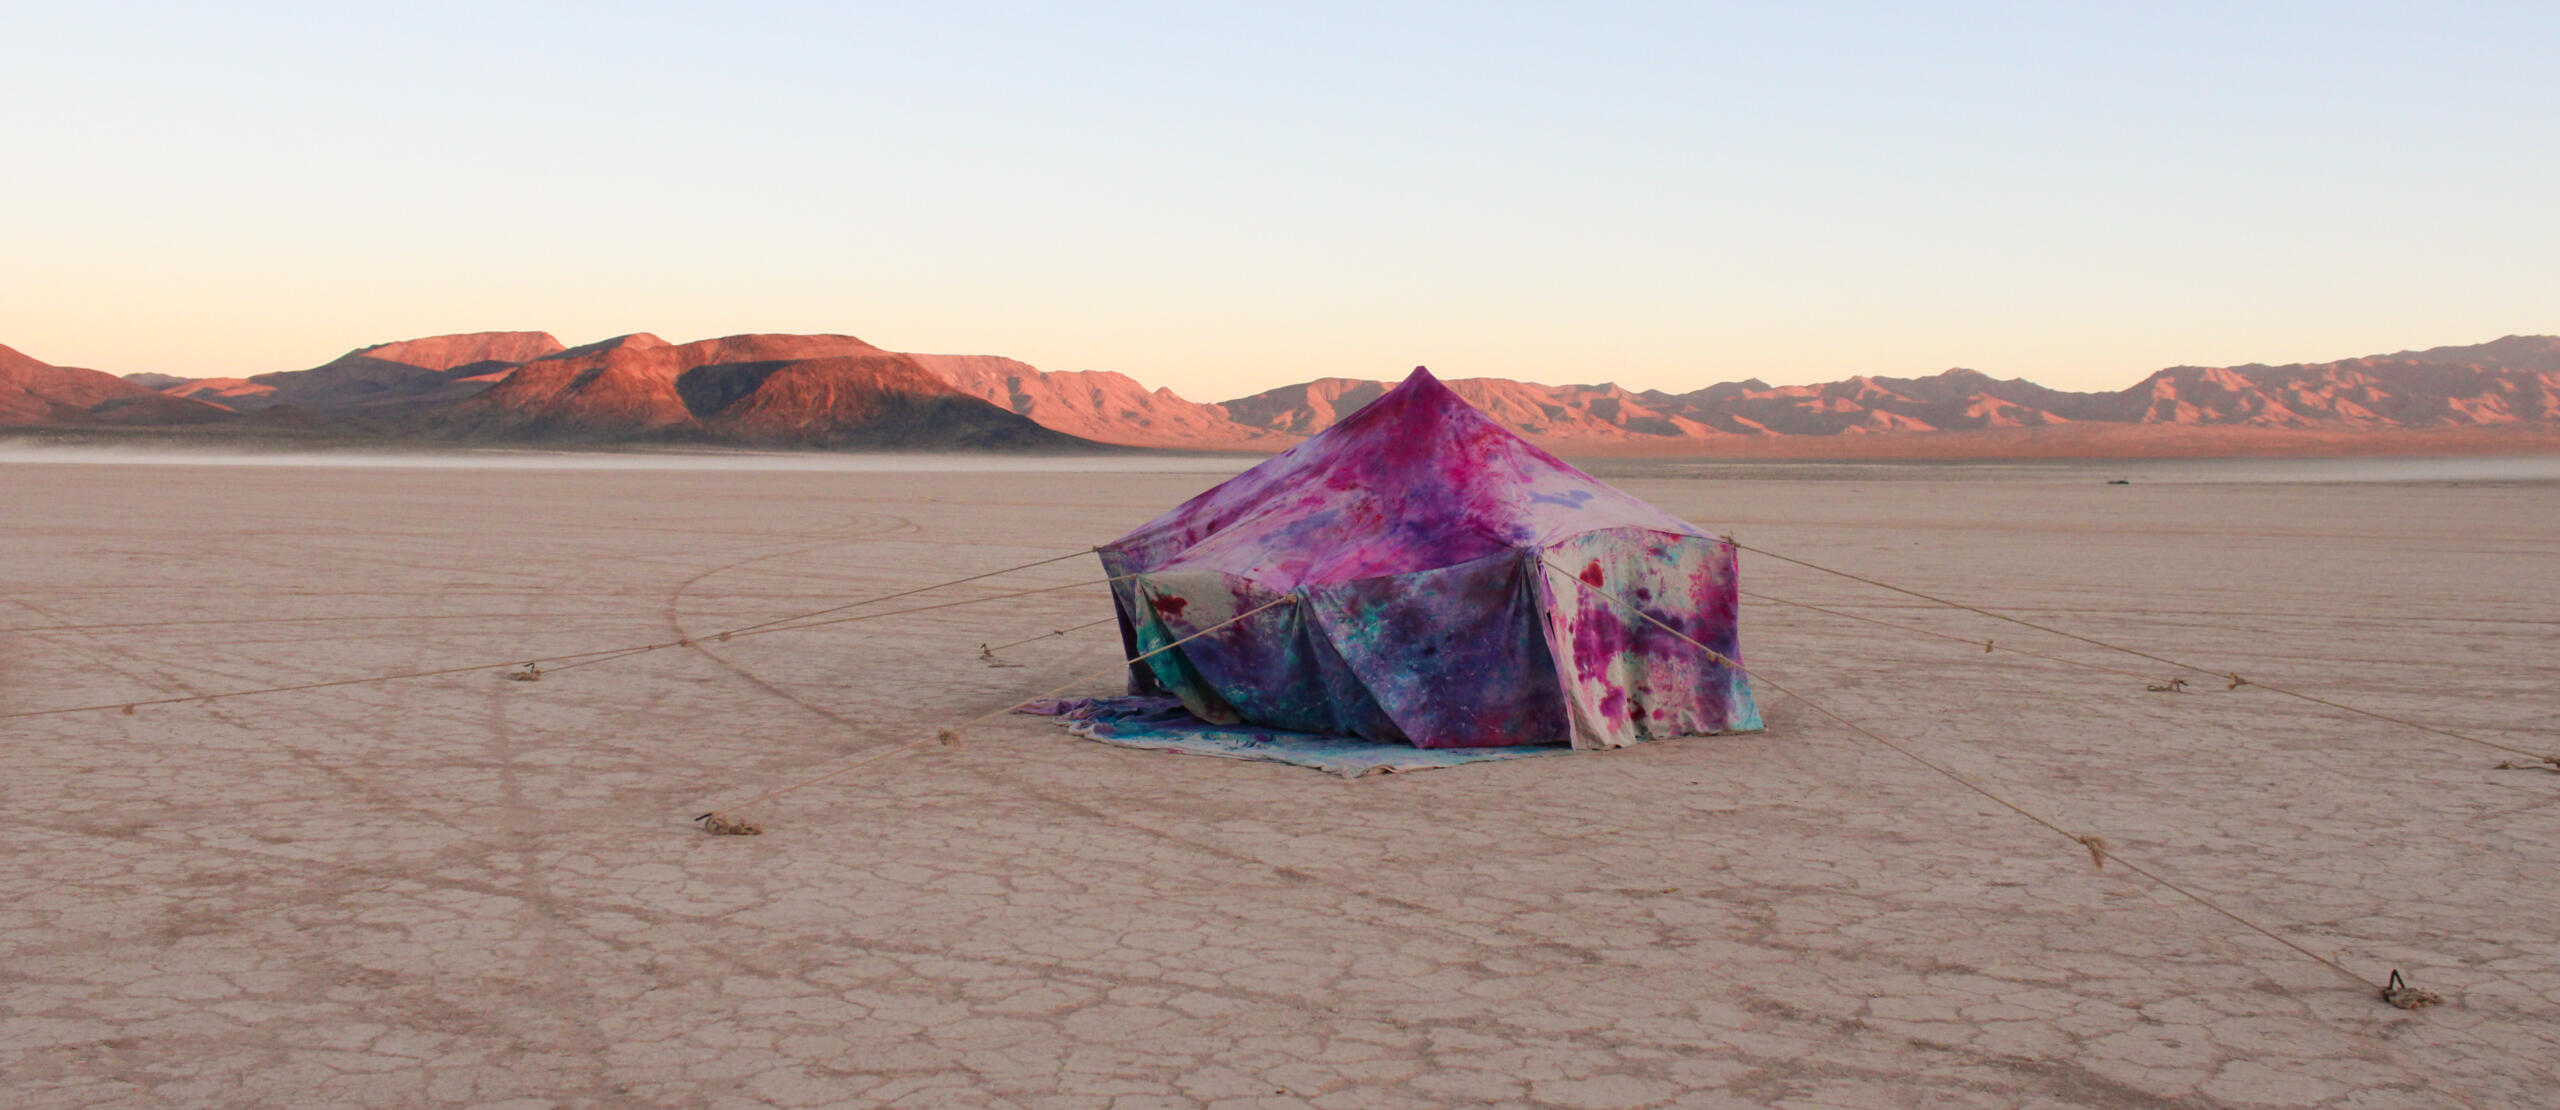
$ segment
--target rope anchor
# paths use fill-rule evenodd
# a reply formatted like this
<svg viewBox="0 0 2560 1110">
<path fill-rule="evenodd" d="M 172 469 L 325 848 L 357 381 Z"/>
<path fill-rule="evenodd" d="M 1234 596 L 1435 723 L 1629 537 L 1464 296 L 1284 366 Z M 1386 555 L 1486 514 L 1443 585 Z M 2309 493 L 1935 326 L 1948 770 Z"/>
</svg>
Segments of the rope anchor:
<svg viewBox="0 0 2560 1110">
<path fill-rule="evenodd" d="M 2540 770 L 2560 774 L 2560 756 L 2540 756 L 2519 760 L 2511 760 L 2503 761 L 2495 765 L 2495 769 L 2506 770 Z"/>
<path fill-rule="evenodd" d="M 2172 678 L 2162 682 L 2146 684 L 2145 689 L 2150 692 L 2162 692 L 2173 693 L 2182 692 L 2187 684 L 2185 678 Z"/>
<path fill-rule="evenodd" d="M 1008 667 L 1017 668 L 1025 666 L 1024 664 L 1009 662 L 1001 659 L 994 653 L 994 649 L 987 644 L 982 642 L 980 660 L 989 667 L 1004 668 Z"/>
<path fill-rule="evenodd" d="M 700 815 L 693 820 L 701 825 L 706 833 L 713 835 L 754 836 L 762 833 L 760 826 L 727 817 L 715 811 Z"/>
<path fill-rule="evenodd" d="M 529 662 L 522 665 L 522 669 L 503 675 L 509 680 L 521 682 L 537 682 L 542 680 L 544 672 L 538 663 Z"/>
<path fill-rule="evenodd" d="M 2381 999 L 2394 1007 L 2406 1010 L 2413 1010 L 2441 1003 L 2443 999 L 2435 993 L 2414 987 L 2406 983 L 2400 971 L 2396 968 L 2391 971 L 2388 981 L 2380 993 Z"/>
<path fill-rule="evenodd" d="M 2088 849 L 2094 869 L 2104 871 L 2105 859 L 2110 847 L 2104 837 L 2095 835 L 2080 835 L 2073 838 Z"/>
</svg>

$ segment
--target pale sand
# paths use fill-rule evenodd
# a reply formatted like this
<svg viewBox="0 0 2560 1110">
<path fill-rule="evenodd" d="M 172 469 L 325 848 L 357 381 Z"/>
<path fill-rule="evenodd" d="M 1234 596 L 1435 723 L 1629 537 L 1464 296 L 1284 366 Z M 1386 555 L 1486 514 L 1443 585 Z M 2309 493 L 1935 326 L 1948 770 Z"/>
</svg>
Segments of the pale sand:
<svg viewBox="0 0 2560 1110">
<path fill-rule="evenodd" d="M 509 683 L 488 673 L 180 707 L 0 722 L 0 772 L 13 818 L 0 871 L 0 1102 L 14 1107 L 422 1105 L 1568 1106 L 2560 1106 L 2559 774 L 2492 770 L 2492 752 L 2248 690 L 2145 694 L 2140 682 L 1753 604 L 1743 642 L 1767 673 L 2369 975 L 2400 967 L 2447 1004 L 2399 1012 L 2320 966 L 2152 885 L 1763 689 L 1768 733 L 1346 782 L 1301 769 L 1110 749 L 1018 716 L 756 809 L 763 837 L 706 837 L 687 819 L 1109 663 L 1103 629 L 1014 649 L 1025 669 L 981 667 L 976 646 L 1105 616 L 1098 589 L 672 651 Z M 557 652 L 713 630 L 1103 541 L 1215 480 L 1215 474 L 105 466 L 17 462 L 0 471 L 0 700 L 7 710 L 186 694 Z M 2253 484 L 2249 470 L 2107 468 L 1753 469 L 1751 481 L 1614 472 L 1636 493 L 1749 541 L 2533 748 L 2560 748 L 2560 482 Z M 1746 556 L 1745 587 L 2168 675 Z M 1093 578 L 1083 560 L 942 596 Z"/>
</svg>

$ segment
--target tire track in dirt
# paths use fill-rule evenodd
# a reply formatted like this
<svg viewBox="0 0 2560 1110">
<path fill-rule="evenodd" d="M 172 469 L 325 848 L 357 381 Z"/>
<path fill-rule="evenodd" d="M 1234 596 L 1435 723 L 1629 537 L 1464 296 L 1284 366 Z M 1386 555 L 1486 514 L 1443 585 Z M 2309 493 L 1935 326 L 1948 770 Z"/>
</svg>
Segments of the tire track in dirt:
<svg viewBox="0 0 2560 1110">
<path fill-rule="evenodd" d="M 1364 926 L 1392 935 L 1434 937 L 1499 957 L 1503 950 L 1486 950 L 1485 938 L 1436 923 L 1442 915 L 1431 906 L 1338 881 L 1294 866 L 1273 862 L 1239 849 L 1149 825 L 1132 817 L 1046 790 L 1028 778 L 969 762 L 956 761 L 945 764 L 996 788 L 1038 800 L 1063 811 L 1275 878 L 1284 886 L 1327 889 L 1344 898 L 1337 908 L 1366 904 L 1356 919 Z M 1753 1011 L 1821 1026 L 1833 1037 L 1888 1036 L 1855 1017 L 1829 1019 L 1742 984 L 1730 984 Z M 2019 1076 L 2056 1095 L 2082 1080 L 2047 1075 L 2029 1066 L 2036 1062 L 1973 1048 L 1904 1039 L 1909 1044 Z M 1468 926 L 1502 935 L 1523 948 L 1556 952 L 1576 965 L 1597 966 L 1610 962 L 1604 949 L 1575 944 L 1544 933 L 1499 922 L 1470 921 Z M 860 723 L 771 683 L 707 649 L 703 652 L 751 683 L 821 719 L 859 733 Z M 1372 1020 L 1401 1027 L 1399 1014 L 1381 1009 Z M 946 958 L 1003 964 L 999 961 L 927 949 Z M 1310 1010 L 1320 1003 L 1314 999 L 1288 999 L 1293 1007 Z M 1574 1033 L 1568 1038 L 1604 1044 L 1598 1034 Z M 2369 1032 L 2353 1033 L 2378 1050 L 2383 1048 Z M 2298 1019 L 2321 1024 L 2304 1003 Z M 1337 1014 L 1342 1008 L 1338 1002 L 1322 1007 Z M 2244 955 L 2234 964 L 2244 970 L 2249 964 Z"/>
<path fill-rule="evenodd" d="M 598 942 L 618 951 L 624 947 L 583 926 L 575 915 L 601 908 L 555 894 L 544 864 L 541 837 L 551 810 L 527 797 L 523 783 L 522 746 L 508 714 L 516 692 L 497 687 L 484 695 L 487 760 L 498 767 L 500 822 L 511 846 L 501 849 L 514 857 L 517 881 L 506 895 L 522 907 L 515 917 L 522 941 L 530 945 L 542 985 L 530 998 L 545 1016 L 540 1028 L 518 1029 L 512 1040 L 534 1043 L 574 1061 L 583 1086 L 577 1093 L 602 1105 L 617 1100 L 610 1055 L 613 1042 L 599 1024 L 604 1008 L 592 986 L 600 977 L 590 973 L 584 942 Z M 902 518 L 873 518 L 858 514 L 831 537 L 787 549 L 746 556 L 699 571 L 677 584 L 667 595 L 670 612 L 692 585 L 737 568 L 914 530 L 913 523 Z M 630 914 L 631 907 L 612 907 L 612 912 Z M 686 760 L 707 770 L 711 766 L 690 758 Z"/>
<path fill-rule="evenodd" d="M 471 831 L 455 821 L 415 804 L 406 793 L 386 790 L 364 771 L 360 750 L 347 753 L 345 759 L 278 739 L 279 728 L 263 727 L 238 708 L 218 701 L 190 707 L 211 723 L 243 733 L 264 733 L 270 749 L 300 768 L 388 812 L 402 813 L 469 838 Z M 157 683 L 137 672 L 136 668 L 163 668 L 167 664 L 143 658 L 137 650 L 101 644 L 92 636 L 84 644 L 55 646 L 86 656 L 110 670 L 152 689 L 161 696 L 191 696 L 209 692 L 197 682 L 162 672 Z M 157 813 L 175 823 L 210 813 L 235 811 L 245 806 L 298 800 L 289 796 L 260 799 L 227 798 L 193 805 L 167 804 Z M 168 746 L 136 737 L 134 726 L 116 717 L 125 744 L 148 752 L 164 753 Z M 411 683 L 389 683 L 389 702 L 372 715 L 396 714 L 409 695 Z M 330 720 L 323 727 L 337 726 L 353 732 L 359 722 Z M 408 657 L 413 668 L 424 646 L 420 643 Z M 154 717 L 162 717 L 164 707 L 154 707 Z M 19 605 L 36 610 L 32 604 L 16 599 Z"/>
<path fill-rule="evenodd" d="M 216 702 L 193 707 L 209 721 L 244 733 L 267 732 L 273 749 L 304 770 L 338 788 L 339 793 L 243 800 L 232 798 L 187 805 L 166 798 L 154 826 L 191 825 L 211 814 L 236 811 L 243 805 L 313 801 L 352 794 L 385 812 L 409 815 L 458 834 L 455 843 L 427 856 L 422 866 L 433 869 L 476 854 L 491 832 L 419 805 L 410 791 L 387 789 L 366 772 L 359 752 L 351 760 L 307 748 L 271 741 L 274 731 L 233 707 Z M 72 643 L 54 645 L 147 687 L 188 697 L 206 691 L 192 681 L 166 677 L 156 683 L 139 669 L 157 665 L 131 649 Z M 695 574 L 687 583 L 756 561 L 814 550 L 831 544 L 912 530 L 912 522 L 892 517 L 884 527 L 872 514 L 847 514 L 831 540 L 779 552 L 747 556 Z M 362 726 L 362 721 L 398 714 L 412 695 L 413 683 L 388 683 L 389 704 L 365 707 L 354 720 L 323 712 L 320 727 L 349 732 Z M 573 565 L 556 572 L 548 588 L 525 594 L 528 605 L 576 577 Z M 167 745 L 135 737 L 130 726 L 120 730 L 122 742 L 151 752 L 164 751 Z M 16 597 L 9 601 L 48 619 L 63 620 L 62 615 Z M 190 850 L 227 851 L 223 845 L 192 839 L 183 843 Z M 427 592 L 436 599 L 451 593 L 455 584 L 446 581 Z M 427 648 L 423 637 L 409 658 L 413 670 Z M 276 853 L 245 852 L 256 859 L 274 861 Z M 705 772 L 719 769 L 698 760 L 686 760 Z M 509 764 L 482 764 L 503 776 Z M 234 674 L 223 676 L 246 681 L 248 676 Z M 319 673 L 303 667 L 303 677 Z M 500 694 L 516 693 L 501 686 Z"/>
</svg>

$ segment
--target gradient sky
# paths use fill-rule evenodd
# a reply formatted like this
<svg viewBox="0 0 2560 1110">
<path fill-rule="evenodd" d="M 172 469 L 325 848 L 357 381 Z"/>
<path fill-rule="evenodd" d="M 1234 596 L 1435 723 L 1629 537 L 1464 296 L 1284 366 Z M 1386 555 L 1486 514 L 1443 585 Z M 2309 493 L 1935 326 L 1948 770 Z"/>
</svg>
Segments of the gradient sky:
<svg viewBox="0 0 2560 1110">
<path fill-rule="evenodd" d="M 748 331 L 843 331 L 898 350 L 1008 354 L 1048 369 L 1108 368 L 1206 400 L 1323 375 L 1384 377 L 1421 362 L 1445 374 L 1683 389 L 1748 376 L 1788 382 L 1969 367 L 2064 387 L 2116 389 L 2165 364 L 2320 360 L 2560 328 L 2560 5 L 1399 5 L 1137 6 L 340 4 L 9 4 L 0 22 L 0 341 L 53 363 L 202 376 L 303 368 L 367 343 L 449 331 L 538 328 L 574 344 L 638 329 L 681 340 Z"/>
</svg>

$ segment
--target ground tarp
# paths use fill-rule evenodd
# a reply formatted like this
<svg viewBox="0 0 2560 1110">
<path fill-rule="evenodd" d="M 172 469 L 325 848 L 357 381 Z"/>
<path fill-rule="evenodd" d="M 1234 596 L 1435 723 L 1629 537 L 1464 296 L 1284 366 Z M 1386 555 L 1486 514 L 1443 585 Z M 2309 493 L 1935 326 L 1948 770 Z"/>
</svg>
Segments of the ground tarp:
<svg viewBox="0 0 2560 1110">
<path fill-rule="evenodd" d="M 1161 695 L 1037 702 L 1021 712 L 1061 717 L 1071 734 L 1117 746 L 1302 766 L 1346 777 L 1416 771 L 1482 761 L 1565 754 L 1570 750 L 1561 745 L 1428 749 L 1338 735 L 1314 734 L 1242 724 L 1224 725 L 1205 722 L 1189 713 L 1179 700 Z"/>
</svg>

